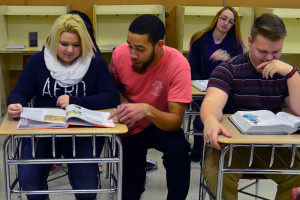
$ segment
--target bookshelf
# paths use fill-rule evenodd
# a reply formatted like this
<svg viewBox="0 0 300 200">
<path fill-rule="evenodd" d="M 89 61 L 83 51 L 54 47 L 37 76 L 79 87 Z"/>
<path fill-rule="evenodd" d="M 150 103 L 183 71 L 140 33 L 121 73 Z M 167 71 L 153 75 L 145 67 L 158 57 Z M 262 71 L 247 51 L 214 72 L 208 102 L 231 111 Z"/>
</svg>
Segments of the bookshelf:
<svg viewBox="0 0 300 200">
<path fill-rule="evenodd" d="M 68 12 L 69 8 L 68 6 L 8 6 L 4 5 L 0 7 L 0 34 L 4 38 L 0 37 L 0 53 L 9 53 L 13 52 L 17 53 L 24 52 L 32 53 L 37 52 L 41 50 L 46 37 L 50 30 L 54 22 L 57 17 Z M 28 48 L 28 32 L 38 31 L 38 48 Z M 4 48 L 8 45 L 26 45 L 26 49 L 8 49 Z"/>
<path fill-rule="evenodd" d="M 94 5 L 93 14 L 93 23 L 95 29 L 96 41 L 99 48 L 102 53 L 111 53 L 113 48 L 117 46 L 126 42 L 127 40 L 128 29 L 131 22 L 138 16 L 144 14 L 152 14 L 158 16 L 165 23 L 165 7 L 162 5 Z"/>
<path fill-rule="evenodd" d="M 220 10 L 224 7 L 206 6 L 181 6 L 177 5 L 176 8 L 176 48 L 183 53 L 188 53 L 189 43 L 191 37 L 194 33 L 207 27 L 211 22 L 219 10 Z M 237 11 L 239 15 L 240 19 L 240 23 L 242 39 L 248 49 L 248 36 L 250 35 L 250 31 L 254 18 L 254 13 L 253 8 L 245 7 L 234 7 Z"/>
<path fill-rule="evenodd" d="M 13 87 L 10 83 L 10 76 L 16 72 L 18 73 L 23 67 L 23 55 L 32 54 L 41 51 L 45 40 L 56 18 L 63 14 L 67 13 L 69 10 L 69 6 L 14 6 L 2 5 L 0 8 L 0 118 L 6 111 L 6 100 Z M 29 32 L 38 32 L 38 47 L 29 48 Z M 27 45 L 22 49 L 6 49 L 7 45 Z"/>
</svg>

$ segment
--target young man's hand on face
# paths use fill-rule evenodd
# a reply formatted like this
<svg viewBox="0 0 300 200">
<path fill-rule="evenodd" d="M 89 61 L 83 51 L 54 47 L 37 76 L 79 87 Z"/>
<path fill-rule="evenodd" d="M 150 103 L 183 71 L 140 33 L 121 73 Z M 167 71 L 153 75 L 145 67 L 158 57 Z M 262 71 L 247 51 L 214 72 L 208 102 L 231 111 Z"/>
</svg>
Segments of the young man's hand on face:
<svg viewBox="0 0 300 200">
<path fill-rule="evenodd" d="M 257 69 L 262 72 L 263 77 L 267 79 L 269 78 L 273 78 L 274 74 L 278 73 L 279 74 L 283 76 L 285 76 L 290 73 L 293 68 L 294 67 L 286 63 L 279 60 L 274 60 L 276 59 L 269 61 L 261 63 L 258 67 L 257 65 Z"/>
</svg>

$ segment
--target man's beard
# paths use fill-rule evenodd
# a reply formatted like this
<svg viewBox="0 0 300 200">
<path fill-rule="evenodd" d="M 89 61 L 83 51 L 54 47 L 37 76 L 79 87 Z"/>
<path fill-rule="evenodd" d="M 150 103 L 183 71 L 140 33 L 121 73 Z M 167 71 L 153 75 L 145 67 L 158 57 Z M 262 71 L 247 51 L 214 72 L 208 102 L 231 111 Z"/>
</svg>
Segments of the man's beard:
<svg viewBox="0 0 300 200">
<path fill-rule="evenodd" d="M 153 49 L 153 52 L 148 60 L 140 66 L 136 66 L 132 65 L 132 67 L 133 71 L 138 73 L 140 74 L 144 74 L 147 70 L 147 69 L 153 60 L 154 60 L 155 56 L 155 52 Z"/>
</svg>

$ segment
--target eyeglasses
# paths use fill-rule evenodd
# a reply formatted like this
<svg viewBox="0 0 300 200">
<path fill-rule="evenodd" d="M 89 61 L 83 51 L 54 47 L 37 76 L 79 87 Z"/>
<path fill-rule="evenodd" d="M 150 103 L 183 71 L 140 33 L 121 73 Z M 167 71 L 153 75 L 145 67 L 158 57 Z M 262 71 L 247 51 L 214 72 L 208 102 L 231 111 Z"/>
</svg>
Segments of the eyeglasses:
<svg viewBox="0 0 300 200">
<path fill-rule="evenodd" d="M 234 20 L 227 20 L 229 19 L 225 16 L 220 16 L 219 19 L 220 19 L 224 22 L 228 21 L 227 22 L 231 25 L 234 25 L 235 24 Z"/>
</svg>

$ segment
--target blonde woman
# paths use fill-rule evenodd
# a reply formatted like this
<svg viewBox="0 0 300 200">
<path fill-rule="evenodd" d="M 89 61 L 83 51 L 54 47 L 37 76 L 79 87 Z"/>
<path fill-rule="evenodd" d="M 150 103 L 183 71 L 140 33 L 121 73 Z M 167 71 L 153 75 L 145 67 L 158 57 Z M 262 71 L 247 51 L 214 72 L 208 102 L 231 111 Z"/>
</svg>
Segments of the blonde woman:
<svg viewBox="0 0 300 200">
<path fill-rule="evenodd" d="M 57 107 L 64 108 L 69 104 L 76 104 L 91 109 L 102 109 L 115 107 L 120 103 L 118 91 L 108 70 L 107 65 L 103 58 L 94 52 L 95 47 L 83 21 L 79 15 L 67 14 L 58 18 L 55 22 L 46 40 L 45 47 L 43 51 L 32 56 L 25 66 L 20 76 L 17 84 L 7 100 L 8 110 L 8 114 L 13 118 L 19 118 L 23 108 L 35 95 L 34 107 Z M 23 190 L 47 190 L 47 180 L 52 164 L 19 165 L 19 178 L 20 184 Z M 94 189 L 98 188 L 98 164 L 94 163 L 87 163 L 85 164 L 68 164 L 68 174 L 71 185 L 73 189 Z M 76 138 L 76 157 L 85 158 L 93 156 L 91 138 L 85 137 Z M 72 158 L 72 142 L 70 138 L 56 138 L 56 157 Z M 37 146 L 36 151 L 36 158 L 52 158 L 52 148 L 51 139 L 47 138 L 39 138 L 35 141 Z M 31 139 L 23 139 L 22 144 L 21 157 L 24 159 L 31 159 Z M 78 200 L 95 200 L 96 194 L 74 194 Z M 42 200 L 50 198 L 47 194 L 38 194 L 34 195 L 27 195 L 28 200 L 33 200 L 37 199 Z M 102 149 L 104 140 L 99 138 L 96 145 L 97 156 L 99 156 Z"/>
<path fill-rule="evenodd" d="M 243 53 L 243 48 L 245 51 L 245 47 L 241 38 L 238 14 L 234 8 L 226 6 L 218 12 L 209 26 L 203 30 L 197 32 L 191 37 L 189 55 L 189 61 L 191 68 L 191 74 L 192 80 L 202 80 L 209 79 L 210 75 L 215 68 L 223 61 L 227 60 L 232 57 L 236 56 Z M 202 146 L 203 142 L 200 136 L 194 136 L 194 145 L 190 156 L 192 161 L 196 162 L 200 161 L 202 153 Z M 203 126 L 202 122 L 200 120 L 199 116 L 197 116 L 193 123 L 194 127 L 194 132 L 202 132 Z M 199 106 L 202 102 L 197 102 Z"/>
</svg>

